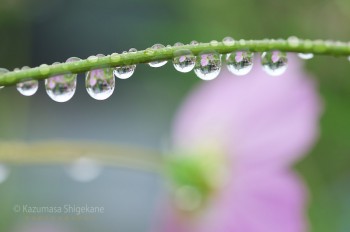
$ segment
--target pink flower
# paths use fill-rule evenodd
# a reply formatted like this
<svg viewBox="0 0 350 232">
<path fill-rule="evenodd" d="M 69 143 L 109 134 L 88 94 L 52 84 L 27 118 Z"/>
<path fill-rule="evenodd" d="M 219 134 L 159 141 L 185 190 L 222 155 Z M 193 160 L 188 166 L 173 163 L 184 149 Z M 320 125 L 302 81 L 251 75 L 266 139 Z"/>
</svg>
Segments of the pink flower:
<svg viewBox="0 0 350 232">
<path fill-rule="evenodd" d="M 291 166 L 304 155 L 305 155 L 313 144 L 318 134 L 318 121 L 320 113 L 320 101 L 316 91 L 314 82 L 303 72 L 301 65 L 294 56 L 290 55 L 288 71 L 280 77 L 268 76 L 259 66 L 258 61 L 250 74 L 244 77 L 236 77 L 224 70 L 217 79 L 211 82 L 202 84 L 193 92 L 181 107 L 175 119 L 173 138 L 174 147 L 189 154 L 199 153 L 210 150 L 216 151 L 216 155 L 224 157 L 227 164 L 226 181 L 207 205 L 194 215 L 185 215 L 172 206 L 165 217 L 163 232 L 302 232 L 307 231 L 306 206 L 307 191 L 299 177 L 292 171 Z"/>
</svg>

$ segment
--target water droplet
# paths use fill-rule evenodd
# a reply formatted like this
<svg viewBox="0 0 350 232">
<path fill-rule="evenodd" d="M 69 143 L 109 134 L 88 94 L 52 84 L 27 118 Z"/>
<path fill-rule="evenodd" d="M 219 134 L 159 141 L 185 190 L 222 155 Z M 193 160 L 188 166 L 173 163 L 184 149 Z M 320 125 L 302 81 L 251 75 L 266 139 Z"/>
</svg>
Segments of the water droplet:
<svg viewBox="0 0 350 232">
<path fill-rule="evenodd" d="M 78 65 L 77 61 L 78 62 L 82 60 L 81 59 L 77 57 L 71 57 L 67 59 L 66 62 L 67 63 L 71 63 L 75 62 L 74 65 Z"/>
<path fill-rule="evenodd" d="M 314 54 L 312 53 L 298 53 L 299 58 L 306 60 L 312 59 L 314 56 Z"/>
<path fill-rule="evenodd" d="M 166 64 L 167 63 L 166 59 L 165 61 L 154 61 L 149 63 L 150 67 L 160 67 Z M 151 48 L 155 50 L 160 49 L 166 48 L 163 46 L 165 45 L 160 44 L 156 44 L 151 47 Z"/>
<path fill-rule="evenodd" d="M 0 68 L 0 75 L 2 75 L 8 72 L 9 72 L 9 70 L 2 68 Z"/>
<path fill-rule="evenodd" d="M 210 45 L 215 47 L 219 45 L 218 41 L 214 40 L 213 39 L 210 43 Z"/>
<path fill-rule="evenodd" d="M 227 67 L 230 72 L 236 75 L 240 76 L 248 74 L 251 70 L 253 66 L 253 61 L 254 55 L 252 52 L 246 51 L 236 51 L 238 52 L 233 52 L 229 54 L 227 54 L 226 59 Z"/>
<path fill-rule="evenodd" d="M 2 68 L 0 68 L 0 76 L 8 72 L 9 72 L 9 70 Z M 0 86 L 0 89 L 4 88 L 4 86 Z"/>
<path fill-rule="evenodd" d="M 111 61 L 116 62 L 118 62 L 120 59 L 120 55 L 117 53 L 113 53 L 113 55 L 112 53 L 110 57 Z"/>
<path fill-rule="evenodd" d="M 132 64 L 134 65 L 128 65 L 114 68 L 113 75 L 118 78 L 121 79 L 127 79 L 132 76 L 136 68 L 136 64 Z M 132 53 L 134 53 L 138 51 L 134 48 L 132 48 L 128 51 Z M 126 53 L 125 51 L 124 53 Z"/>
<path fill-rule="evenodd" d="M 203 202 L 203 197 L 201 193 L 198 189 L 194 187 L 189 185 L 185 185 L 178 188 L 175 192 L 175 201 L 176 205 L 180 210 L 189 211 L 193 211 L 199 208 Z"/>
<path fill-rule="evenodd" d="M 235 40 L 231 37 L 225 37 L 223 40 L 223 44 L 226 46 L 233 46 L 235 44 Z"/>
<path fill-rule="evenodd" d="M 88 62 L 93 63 L 97 62 L 98 61 L 98 57 L 96 56 L 89 56 L 87 59 Z"/>
<path fill-rule="evenodd" d="M 19 92 L 24 96 L 31 96 L 35 94 L 39 87 L 39 82 L 36 80 L 31 80 L 27 81 L 21 82 L 16 85 L 18 92 Z"/>
<path fill-rule="evenodd" d="M 146 55 L 152 56 L 154 54 L 154 50 L 150 48 L 148 48 L 144 51 Z"/>
<path fill-rule="evenodd" d="M 45 85 L 46 91 L 50 98 L 55 101 L 58 102 L 66 102 L 72 98 L 75 92 L 76 86 L 76 74 L 63 74 L 65 75 L 60 75 L 52 77 L 49 78 L 45 80 Z"/>
<path fill-rule="evenodd" d="M 8 178 L 9 174 L 9 169 L 4 165 L 0 163 L 0 184 L 2 183 Z"/>
<path fill-rule="evenodd" d="M 175 58 L 173 60 L 173 64 L 176 70 L 180 72 L 186 73 L 191 71 L 194 67 L 196 62 L 196 58 L 192 53 L 190 50 L 184 49 L 179 49 L 181 50 L 176 50 L 174 53 Z"/>
<path fill-rule="evenodd" d="M 39 85 L 37 80 L 30 80 L 23 82 L 19 83 L 16 85 L 17 89 L 22 95 L 27 96 L 31 96 L 35 94 L 37 92 Z M 26 66 L 21 69 L 24 70 L 28 69 L 30 68 Z"/>
<path fill-rule="evenodd" d="M 261 60 L 261 64 L 262 64 L 264 69 L 269 75 L 273 76 L 277 76 L 281 75 L 286 71 L 287 67 L 287 63 L 288 59 L 287 60 L 287 55 L 285 52 L 277 51 L 268 51 L 270 52 L 264 52 L 262 55 Z"/>
<path fill-rule="evenodd" d="M 71 57 L 68 59 L 67 60 L 63 65 L 63 67 L 66 71 L 68 68 L 68 63 L 70 63 L 75 62 L 74 66 L 75 65 L 76 66 L 79 64 L 76 62 L 80 61 L 81 61 L 81 59 L 77 57 Z M 56 62 L 53 64 L 61 64 L 57 62 Z"/>
<path fill-rule="evenodd" d="M 184 44 L 180 42 L 178 42 L 174 44 L 174 47 L 184 46 Z"/>
<path fill-rule="evenodd" d="M 51 77 L 45 80 L 45 85 L 46 91 L 50 98 L 55 101 L 58 102 L 66 102 L 70 100 L 74 95 L 76 88 L 77 82 L 76 77 L 77 79 L 77 74 L 72 74 L 68 73 L 68 74 L 59 75 Z M 66 63 L 74 62 L 80 60 L 79 58 L 74 57 L 67 59 Z"/>
<path fill-rule="evenodd" d="M 94 160 L 89 158 L 83 157 L 75 161 L 67 170 L 68 173 L 70 177 L 76 181 L 81 182 L 89 182 L 95 180 L 100 174 L 102 170 L 101 166 Z"/>
<path fill-rule="evenodd" d="M 309 49 L 313 47 L 313 42 L 310 40 L 304 40 L 304 48 Z"/>
<path fill-rule="evenodd" d="M 17 89 L 22 95 L 27 96 L 31 96 L 35 94 L 37 92 L 38 88 L 38 81 L 36 80 L 31 80 L 23 82 L 17 84 Z"/>
<path fill-rule="evenodd" d="M 197 56 L 196 63 L 194 70 L 197 76 L 203 80 L 212 80 L 216 78 L 219 74 L 221 69 L 221 59 L 220 55 L 216 52 L 204 52 Z"/>
<path fill-rule="evenodd" d="M 298 39 L 296 36 L 290 36 L 287 40 L 288 45 L 292 47 L 298 47 L 300 43 L 299 37 Z"/>
<path fill-rule="evenodd" d="M 47 75 L 50 71 L 50 67 L 46 64 L 43 64 L 39 66 L 39 72 L 43 75 Z"/>
<path fill-rule="evenodd" d="M 199 42 L 195 40 L 194 40 L 190 42 L 190 45 L 196 46 L 199 45 Z"/>
<path fill-rule="evenodd" d="M 127 79 L 132 76 L 135 70 L 136 66 L 137 65 L 127 65 L 129 66 L 116 67 L 114 71 L 113 72 L 114 76 L 120 79 Z"/>
<path fill-rule="evenodd" d="M 97 100 L 104 100 L 110 97 L 112 94 L 115 88 L 115 79 L 113 73 L 113 69 L 111 68 L 102 68 L 104 69 L 100 69 L 92 70 L 86 73 L 85 83 L 87 91 L 91 97 Z"/>
<path fill-rule="evenodd" d="M 350 61 L 350 56 L 348 56 L 348 61 Z"/>
<path fill-rule="evenodd" d="M 239 42 L 239 43 L 241 46 L 245 46 L 246 45 L 246 41 L 244 39 L 240 39 Z"/>
</svg>

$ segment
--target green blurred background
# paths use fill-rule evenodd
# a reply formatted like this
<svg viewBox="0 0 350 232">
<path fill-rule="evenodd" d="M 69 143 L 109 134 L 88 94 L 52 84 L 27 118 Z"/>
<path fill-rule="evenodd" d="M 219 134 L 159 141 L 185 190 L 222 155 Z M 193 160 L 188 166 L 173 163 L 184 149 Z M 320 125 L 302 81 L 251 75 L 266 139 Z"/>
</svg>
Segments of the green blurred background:
<svg viewBox="0 0 350 232">
<path fill-rule="evenodd" d="M 214 39 L 219 40 L 229 35 L 237 39 L 287 38 L 292 35 L 310 39 L 328 39 L 348 41 L 350 36 L 350 0 L 296 0 L 292 1 L 260 0 L 180 0 L 174 1 L 146 0 L 0 0 L 0 63 L 2 67 L 12 69 L 26 65 L 35 66 L 45 63 L 62 62 L 72 56 L 83 58 L 100 53 L 108 54 L 123 51 L 133 47 L 141 50 L 155 43 L 170 44 L 177 42 L 189 43 L 192 39 L 204 42 Z M 117 82 L 115 92 L 111 98 L 102 102 L 96 101 L 89 97 L 84 88 L 83 75 L 79 76 L 77 92 L 71 101 L 63 104 L 55 103 L 47 96 L 41 82 L 38 94 L 29 98 L 21 96 L 14 87 L 6 88 L 0 92 L 0 137 L 2 141 L 42 141 L 59 139 L 77 141 L 86 140 L 140 147 L 147 149 L 161 150 L 170 132 L 172 118 L 177 108 L 186 95 L 199 81 L 191 74 L 179 74 L 169 66 L 159 69 L 151 69 L 144 65 L 139 65 L 133 77 L 127 81 Z M 321 122 L 321 135 L 313 151 L 296 167 L 309 186 L 311 199 L 309 210 L 312 231 L 321 232 L 337 231 L 345 232 L 350 230 L 350 95 L 349 62 L 345 59 L 318 56 L 305 64 L 305 68 L 318 80 L 320 93 L 324 102 L 324 112 Z M 157 208 L 157 196 L 162 195 L 161 182 L 156 175 L 141 173 L 123 169 L 108 169 L 103 179 L 89 185 L 77 186 L 66 178 L 59 167 L 14 168 L 9 180 L 0 185 L 0 231 L 11 231 L 16 221 L 16 215 L 9 213 L 9 207 L 17 202 L 30 201 L 37 202 L 69 199 L 73 202 L 84 197 L 89 202 L 96 202 L 96 195 L 101 196 L 100 204 L 111 204 L 118 208 L 123 201 L 131 203 L 118 209 L 109 210 L 107 219 L 99 220 L 99 227 L 86 226 L 83 231 L 95 231 L 98 227 L 102 231 L 151 231 L 151 223 L 158 216 L 148 214 Z M 53 183 L 60 188 L 42 187 Z M 107 185 L 107 191 L 100 190 Z"/>
</svg>

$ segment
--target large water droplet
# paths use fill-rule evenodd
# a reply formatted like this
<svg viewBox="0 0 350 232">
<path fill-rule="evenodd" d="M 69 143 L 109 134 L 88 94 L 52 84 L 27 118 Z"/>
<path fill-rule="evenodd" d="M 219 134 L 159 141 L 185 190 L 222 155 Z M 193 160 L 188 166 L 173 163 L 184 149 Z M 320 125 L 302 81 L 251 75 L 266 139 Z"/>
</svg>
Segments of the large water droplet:
<svg viewBox="0 0 350 232">
<path fill-rule="evenodd" d="M 8 178 L 9 174 L 9 169 L 4 165 L 0 163 L 0 184 L 2 183 Z"/>
<path fill-rule="evenodd" d="M 75 161 L 67 170 L 68 173 L 70 177 L 76 181 L 81 182 L 88 182 L 92 181 L 97 178 L 100 174 L 101 172 L 101 168 L 99 164 L 94 160 L 89 158 L 83 157 Z"/>
<path fill-rule="evenodd" d="M 100 69 L 92 70 L 86 73 L 86 76 L 85 83 L 87 91 L 91 97 L 97 100 L 104 100 L 110 97 L 112 94 L 115 88 L 115 79 L 113 73 L 113 69 L 111 68 L 102 68 L 104 69 Z"/>
<path fill-rule="evenodd" d="M 248 74 L 251 70 L 253 66 L 253 61 L 254 55 L 252 52 L 246 51 L 236 51 L 238 52 L 233 52 L 229 54 L 227 54 L 226 59 L 227 67 L 230 72 L 236 75 L 240 76 Z"/>
<path fill-rule="evenodd" d="M 191 71 L 194 67 L 195 66 L 196 58 L 192 53 L 190 50 L 185 49 L 175 50 L 174 55 L 173 64 L 176 70 L 180 72 L 186 73 Z"/>
<path fill-rule="evenodd" d="M 219 74 L 221 69 L 221 59 L 220 55 L 216 52 L 204 52 L 197 56 L 196 62 L 194 70 L 197 76 L 203 80 L 212 80 L 216 78 Z"/>
<path fill-rule="evenodd" d="M 63 75 L 59 75 L 51 77 L 45 80 L 45 85 L 46 91 L 50 98 L 55 101 L 58 102 L 66 102 L 70 100 L 74 95 L 76 88 L 77 82 L 76 77 L 77 79 L 77 74 L 65 74 Z M 79 58 L 73 57 L 69 58 L 66 62 L 68 62 L 66 63 L 73 62 L 80 60 Z"/>
<path fill-rule="evenodd" d="M 270 52 L 265 52 L 262 54 L 261 61 L 263 68 L 269 75 L 273 76 L 277 76 L 281 75 L 286 71 L 287 67 L 287 61 L 288 63 L 287 55 L 285 52 L 277 51 L 268 51 Z"/>
<path fill-rule="evenodd" d="M 37 80 L 29 80 L 27 81 L 26 81 L 19 83 L 16 85 L 17 89 L 22 95 L 27 96 L 31 96 L 35 94 L 37 92 L 38 88 L 39 85 Z M 30 68 L 26 66 L 21 69 L 24 70 L 28 69 Z"/>
<path fill-rule="evenodd" d="M 160 67 L 166 64 L 167 63 L 166 59 L 165 61 L 154 61 L 149 63 L 150 66 L 153 67 Z M 165 46 L 161 44 L 156 44 L 151 47 L 151 48 L 155 50 L 160 49 L 166 48 L 165 47 Z"/>
<path fill-rule="evenodd" d="M 37 92 L 38 88 L 38 81 L 36 80 L 31 80 L 23 82 L 17 84 L 17 89 L 22 95 L 27 96 L 31 96 L 35 94 Z"/>
<path fill-rule="evenodd" d="M 134 65 L 128 65 L 114 68 L 113 75 L 118 78 L 121 79 L 127 79 L 132 76 L 136 68 L 136 64 L 132 64 Z M 132 48 L 128 51 L 132 53 L 134 53 L 138 51 L 134 48 Z M 125 51 L 124 53 L 126 53 Z"/>
<path fill-rule="evenodd" d="M 298 57 L 302 59 L 307 60 L 311 59 L 315 56 L 314 55 L 313 53 L 298 53 Z"/>
<path fill-rule="evenodd" d="M 235 43 L 234 39 L 231 37 L 225 37 L 223 40 L 223 44 L 226 46 L 233 46 Z"/>
<path fill-rule="evenodd" d="M 8 72 L 9 72 L 9 70 L 2 68 L 0 68 L 0 76 Z M 4 86 L 0 86 L 0 89 L 4 88 Z"/>
</svg>

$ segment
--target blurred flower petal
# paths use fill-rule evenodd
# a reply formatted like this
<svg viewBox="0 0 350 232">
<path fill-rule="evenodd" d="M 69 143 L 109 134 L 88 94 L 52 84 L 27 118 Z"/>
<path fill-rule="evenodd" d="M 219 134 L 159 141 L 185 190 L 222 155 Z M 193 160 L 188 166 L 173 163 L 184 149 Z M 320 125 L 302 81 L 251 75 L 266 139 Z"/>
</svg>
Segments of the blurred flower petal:
<svg viewBox="0 0 350 232">
<path fill-rule="evenodd" d="M 214 231 L 227 232 L 237 231 L 242 232 L 304 232 L 307 228 L 307 219 L 305 215 L 307 193 L 301 181 L 290 169 L 294 162 L 307 153 L 317 137 L 318 131 L 318 122 L 321 110 L 319 98 L 314 83 L 309 76 L 304 73 L 300 63 L 294 56 L 289 56 L 289 67 L 286 73 L 279 77 L 270 77 L 259 67 L 255 67 L 251 73 L 244 77 L 234 77 L 227 71 L 222 73 L 220 77 L 214 81 L 200 85 L 185 102 L 175 119 L 173 136 L 174 148 L 185 154 L 194 155 L 203 154 L 208 151 L 218 156 L 223 155 L 227 160 L 228 171 L 226 175 L 227 182 L 220 187 L 209 201 L 207 206 L 199 212 L 188 215 L 175 208 L 171 209 L 165 221 L 165 232 L 210 232 Z"/>
<path fill-rule="evenodd" d="M 238 176 L 229 183 L 219 196 L 214 199 L 208 209 L 196 218 L 183 217 L 172 209 L 168 210 L 165 221 L 164 226 L 161 231 L 166 232 L 210 232 L 214 231 L 227 232 L 237 231 L 242 232 L 302 232 L 307 231 L 307 220 L 305 216 L 305 212 L 306 206 L 305 201 L 306 191 L 299 179 L 293 172 L 285 171 L 286 172 L 273 173 L 262 175 L 256 172 L 250 175 L 244 175 Z"/>
<path fill-rule="evenodd" d="M 295 57 L 291 56 L 289 60 L 289 69 L 285 74 L 279 77 L 268 76 L 258 65 L 245 77 L 236 77 L 225 70 L 219 78 L 209 83 L 203 84 L 189 97 L 181 108 L 175 120 L 173 137 L 176 148 L 188 150 L 196 150 L 206 144 L 206 146 L 222 146 L 230 156 L 232 162 L 247 166 L 262 166 L 268 168 L 274 166 L 289 165 L 307 152 L 317 136 L 318 130 L 318 120 L 320 112 L 320 102 L 316 91 L 314 82 L 302 71 L 302 67 Z"/>
</svg>

